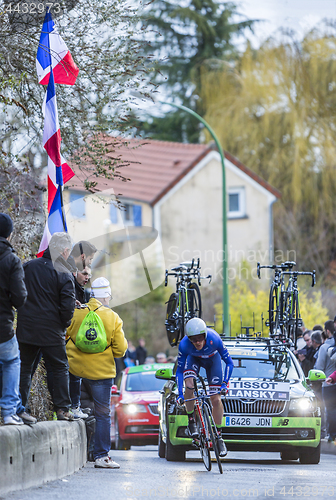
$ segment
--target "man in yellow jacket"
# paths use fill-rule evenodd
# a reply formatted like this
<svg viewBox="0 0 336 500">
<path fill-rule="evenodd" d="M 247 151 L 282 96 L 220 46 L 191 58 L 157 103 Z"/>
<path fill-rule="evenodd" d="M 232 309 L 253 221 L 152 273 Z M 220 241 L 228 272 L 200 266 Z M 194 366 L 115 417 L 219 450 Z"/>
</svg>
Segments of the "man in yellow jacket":
<svg viewBox="0 0 336 500">
<path fill-rule="evenodd" d="M 123 322 L 117 314 L 107 306 L 112 298 L 110 284 L 106 278 L 100 277 L 93 281 L 91 288 L 91 298 L 85 308 L 75 309 L 71 324 L 66 332 L 70 338 L 67 344 L 67 353 L 69 364 L 69 371 L 74 375 L 85 379 L 90 388 L 94 402 L 94 409 L 96 421 L 96 425 L 94 451 L 95 467 L 100 468 L 117 468 L 121 467 L 108 456 L 110 448 L 110 400 L 112 380 L 116 375 L 115 358 L 123 357 L 127 349 L 127 342 L 122 328 Z M 91 353 L 82 351 L 75 345 L 77 334 L 83 321 L 89 311 L 95 311 L 102 321 L 106 332 L 107 347 L 103 352 Z"/>
</svg>

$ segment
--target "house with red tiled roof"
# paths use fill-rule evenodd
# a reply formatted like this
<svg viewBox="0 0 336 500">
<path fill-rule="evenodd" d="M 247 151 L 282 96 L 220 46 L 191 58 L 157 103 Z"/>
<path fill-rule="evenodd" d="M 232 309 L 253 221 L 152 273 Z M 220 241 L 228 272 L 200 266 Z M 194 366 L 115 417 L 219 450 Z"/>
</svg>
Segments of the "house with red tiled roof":
<svg viewBox="0 0 336 500">
<path fill-rule="evenodd" d="M 80 170 L 73 165 L 76 175 L 68 184 L 64 196 L 68 203 L 67 216 L 69 230 L 74 240 L 96 238 L 127 228 L 150 228 L 156 230 L 162 244 L 165 266 L 170 267 L 193 257 L 200 258 L 203 274 L 213 274 L 214 278 L 220 276 L 225 250 L 229 264 L 229 276 L 234 277 L 241 263 L 248 261 L 253 269 L 257 260 L 266 263 L 273 259 L 273 226 L 272 205 L 280 196 L 279 192 L 229 153 L 225 152 L 227 222 L 227 249 L 222 249 L 222 172 L 220 155 L 213 144 L 189 144 L 150 140 L 132 139 L 111 152 L 123 162 L 122 175 L 131 180 L 125 181 L 119 178 L 110 181 L 104 177 L 96 177 L 94 168 L 90 166 Z M 96 181 L 95 195 L 87 195 L 83 189 L 83 182 Z M 124 206 L 122 211 L 112 202 L 116 194 Z"/>
</svg>

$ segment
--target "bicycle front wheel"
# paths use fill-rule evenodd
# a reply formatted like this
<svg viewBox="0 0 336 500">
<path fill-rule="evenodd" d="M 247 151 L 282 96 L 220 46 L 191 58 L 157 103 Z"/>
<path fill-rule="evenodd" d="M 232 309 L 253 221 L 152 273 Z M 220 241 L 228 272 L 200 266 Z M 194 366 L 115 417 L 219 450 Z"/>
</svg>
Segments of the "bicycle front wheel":
<svg viewBox="0 0 336 500">
<path fill-rule="evenodd" d="M 217 441 L 217 432 L 213 419 L 212 414 L 210 417 L 210 411 L 207 405 L 204 405 L 203 409 L 203 413 L 205 422 L 205 426 L 207 427 L 212 444 L 213 450 L 214 450 L 217 463 L 220 474 L 223 474 L 223 471 L 219 453 Z"/>
<path fill-rule="evenodd" d="M 206 468 L 209 472 L 212 468 L 210 450 L 208 445 L 210 437 L 209 437 L 206 425 L 204 418 L 204 413 L 203 416 L 204 427 L 202 424 L 200 415 L 196 412 L 197 417 L 196 418 L 196 423 L 198 428 L 199 436 L 199 445 L 201 457 Z"/>
<path fill-rule="evenodd" d="M 173 293 L 170 297 L 167 304 L 166 319 L 165 323 L 166 331 L 169 343 L 172 347 L 176 346 L 179 340 L 180 334 L 180 330 L 179 307 L 179 296 L 177 293 Z"/>
<path fill-rule="evenodd" d="M 202 306 L 200 289 L 196 282 L 192 282 L 187 289 L 189 319 L 196 317 L 201 318 L 202 316 Z"/>
</svg>

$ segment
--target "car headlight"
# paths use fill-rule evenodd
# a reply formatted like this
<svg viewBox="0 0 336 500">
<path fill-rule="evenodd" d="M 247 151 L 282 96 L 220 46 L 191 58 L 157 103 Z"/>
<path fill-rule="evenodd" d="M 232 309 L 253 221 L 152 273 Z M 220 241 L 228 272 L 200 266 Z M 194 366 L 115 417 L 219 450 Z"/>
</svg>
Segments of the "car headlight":
<svg viewBox="0 0 336 500">
<path fill-rule="evenodd" d="M 124 411 L 127 413 L 132 415 L 138 413 L 146 413 L 147 411 L 147 409 L 145 405 L 137 404 L 125 404 L 127 405 L 123 405 Z"/>
<path fill-rule="evenodd" d="M 314 398 L 305 397 L 301 398 L 295 398 L 290 400 L 289 409 L 289 415 L 292 414 L 292 416 L 306 416 L 314 414 L 316 410 L 316 399 Z"/>
</svg>

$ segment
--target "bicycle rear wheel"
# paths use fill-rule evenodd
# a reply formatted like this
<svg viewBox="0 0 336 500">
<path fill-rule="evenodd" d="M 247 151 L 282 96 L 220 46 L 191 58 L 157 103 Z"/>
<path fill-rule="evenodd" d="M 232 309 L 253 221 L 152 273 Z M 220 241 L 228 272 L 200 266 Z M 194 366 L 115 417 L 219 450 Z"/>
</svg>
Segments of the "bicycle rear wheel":
<svg viewBox="0 0 336 500">
<path fill-rule="evenodd" d="M 211 417 L 209 413 L 209 409 L 206 404 L 203 407 L 203 413 L 205 422 L 205 426 L 209 429 L 208 430 L 212 444 L 213 450 L 214 450 L 217 463 L 220 474 L 223 474 L 223 471 L 219 453 L 217 442 L 217 431 L 215 425 L 213 421 L 212 414 Z"/>
<path fill-rule="evenodd" d="M 192 282 L 187 289 L 188 305 L 189 315 L 189 319 L 194 318 L 192 317 L 197 317 L 201 318 L 202 316 L 202 306 L 200 289 L 196 282 Z"/>
<path fill-rule="evenodd" d="M 205 466 L 205 467 L 209 472 L 211 469 L 211 459 L 210 450 L 208 444 L 210 436 L 207 436 L 207 429 L 206 424 L 204 420 L 204 416 L 203 415 L 204 427 L 203 426 L 201 421 L 201 417 L 198 412 L 197 410 L 196 413 L 196 423 L 198 428 L 199 436 L 199 446 L 201 457 Z"/>
</svg>

